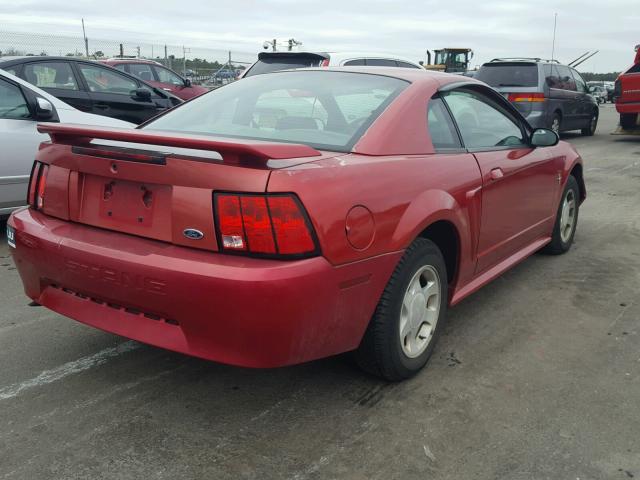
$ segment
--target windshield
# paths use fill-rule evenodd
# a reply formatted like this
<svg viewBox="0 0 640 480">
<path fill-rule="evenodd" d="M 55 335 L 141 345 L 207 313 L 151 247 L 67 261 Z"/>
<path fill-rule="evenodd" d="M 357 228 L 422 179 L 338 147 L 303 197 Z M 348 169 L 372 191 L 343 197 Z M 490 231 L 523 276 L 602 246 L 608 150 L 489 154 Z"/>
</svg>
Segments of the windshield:
<svg viewBox="0 0 640 480">
<path fill-rule="evenodd" d="M 259 59 L 249 70 L 245 75 L 245 77 L 262 74 L 270 73 L 278 71 L 299 68 L 319 67 L 322 59 L 319 55 L 299 54 L 286 55 L 275 55 L 271 56 L 263 55 Z"/>
<path fill-rule="evenodd" d="M 489 63 L 482 66 L 475 78 L 488 84 L 493 87 L 534 87 L 538 86 L 538 68 L 536 64 L 514 63 L 507 64 L 505 63 L 497 63 L 493 64 Z"/>
<path fill-rule="evenodd" d="M 301 143 L 320 149 L 348 152 L 371 124 L 397 95 L 410 84 L 406 81 L 380 75 L 325 71 L 300 71 L 254 76 L 228 85 L 197 98 L 145 125 L 144 129 L 171 131 L 226 137 Z"/>
</svg>

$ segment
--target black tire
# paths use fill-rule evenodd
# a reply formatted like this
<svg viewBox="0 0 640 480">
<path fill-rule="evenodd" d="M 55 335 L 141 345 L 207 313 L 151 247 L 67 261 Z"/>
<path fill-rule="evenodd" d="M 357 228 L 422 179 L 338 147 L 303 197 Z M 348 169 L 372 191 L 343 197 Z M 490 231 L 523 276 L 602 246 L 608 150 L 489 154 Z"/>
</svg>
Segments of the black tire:
<svg viewBox="0 0 640 480">
<path fill-rule="evenodd" d="M 556 219 L 552 235 L 552 241 L 543 248 L 541 252 L 553 255 L 565 254 L 570 249 L 574 239 L 578 221 L 580 197 L 580 192 L 577 180 L 570 174 L 566 183 L 557 211 Z M 571 191 L 575 202 L 575 217 L 570 235 L 564 239 L 561 233 L 562 225 L 562 210 L 565 198 L 567 197 L 569 191 Z"/>
<path fill-rule="evenodd" d="M 624 129 L 632 129 L 636 128 L 637 124 L 637 114 L 620 114 L 620 126 Z"/>
<path fill-rule="evenodd" d="M 382 294 L 376 309 L 361 343 L 355 354 L 356 361 L 363 370 L 389 381 L 399 381 L 409 378 L 422 369 L 430 358 L 445 321 L 448 302 L 447 273 L 444 258 L 436 245 L 428 239 L 418 238 L 412 243 L 399 262 Z M 439 311 L 435 328 L 426 349 L 417 357 L 411 358 L 404 353 L 400 337 L 400 326 L 402 305 L 405 294 L 414 275 L 425 266 L 430 266 L 437 272 L 440 282 Z"/>
<path fill-rule="evenodd" d="M 549 128 L 550 129 L 554 131 L 555 131 L 559 136 L 562 130 L 562 119 L 561 115 L 557 112 L 556 111 L 553 115 Z M 557 128 L 555 128 L 556 123 L 557 121 Z"/>
<path fill-rule="evenodd" d="M 595 134 L 599 117 L 599 113 L 598 111 L 594 111 L 591 118 L 588 126 L 580 130 L 583 136 L 592 136 Z"/>
</svg>

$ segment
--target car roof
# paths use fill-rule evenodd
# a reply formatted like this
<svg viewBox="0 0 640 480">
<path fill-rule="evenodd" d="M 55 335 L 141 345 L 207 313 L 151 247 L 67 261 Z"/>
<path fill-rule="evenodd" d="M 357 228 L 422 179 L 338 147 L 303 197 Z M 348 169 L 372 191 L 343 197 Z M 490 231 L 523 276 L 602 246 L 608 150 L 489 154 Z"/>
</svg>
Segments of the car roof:
<svg viewBox="0 0 640 480">
<path fill-rule="evenodd" d="M 331 66 L 327 67 L 312 67 L 308 68 L 284 70 L 277 72 L 272 72 L 266 75 L 273 75 L 282 72 L 306 72 L 310 71 L 327 72 L 344 72 L 386 76 L 396 78 L 407 81 L 411 83 L 418 83 L 431 84 L 438 87 L 452 83 L 485 85 L 484 83 L 469 77 L 448 73 L 407 68 L 389 67 L 357 66 Z"/>
<path fill-rule="evenodd" d="M 106 59 L 100 59 L 99 62 L 106 64 L 121 64 L 128 63 L 137 64 L 135 63 L 141 64 L 145 64 L 162 65 L 161 63 L 153 60 L 137 58 L 110 58 Z"/>
<path fill-rule="evenodd" d="M 349 59 L 369 58 L 374 59 L 391 59 L 404 61 L 419 66 L 419 62 L 415 61 L 403 56 L 391 53 L 364 51 L 283 51 L 279 52 L 261 52 L 262 55 L 277 56 L 291 56 L 312 55 L 326 58 L 337 59 L 341 61 Z"/>
</svg>

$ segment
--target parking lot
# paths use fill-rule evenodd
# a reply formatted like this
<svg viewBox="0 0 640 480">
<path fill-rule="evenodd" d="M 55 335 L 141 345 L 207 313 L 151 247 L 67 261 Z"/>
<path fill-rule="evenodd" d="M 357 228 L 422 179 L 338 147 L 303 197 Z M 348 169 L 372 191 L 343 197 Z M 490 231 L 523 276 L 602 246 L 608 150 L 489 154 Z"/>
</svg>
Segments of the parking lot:
<svg viewBox="0 0 640 480">
<path fill-rule="evenodd" d="M 588 198 L 581 211 L 575 245 L 566 256 L 534 256 L 449 311 L 448 324 L 428 368 L 404 383 L 388 384 L 362 374 L 345 356 L 277 370 L 239 369 L 174 354 L 98 331 L 41 308 L 29 306 L 4 239 L 0 248 L 0 366 L 0 479 L 137 479 L 141 478 L 378 479 L 623 479 L 640 477 L 640 225 L 640 137 L 611 137 L 618 118 L 613 105 L 602 105 L 600 124 L 594 138 L 564 135 L 584 156 Z"/>
</svg>

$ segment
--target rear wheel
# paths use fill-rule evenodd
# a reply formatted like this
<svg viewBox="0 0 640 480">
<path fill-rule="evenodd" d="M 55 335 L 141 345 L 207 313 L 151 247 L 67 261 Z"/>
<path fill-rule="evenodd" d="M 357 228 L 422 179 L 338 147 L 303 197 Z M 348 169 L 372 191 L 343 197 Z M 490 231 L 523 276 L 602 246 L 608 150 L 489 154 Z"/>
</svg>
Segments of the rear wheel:
<svg viewBox="0 0 640 480">
<path fill-rule="evenodd" d="M 624 129 L 632 129 L 636 127 L 637 119 L 637 114 L 620 114 L 620 126 Z"/>
<path fill-rule="evenodd" d="M 558 112 L 554 113 L 554 114 L 549 128 L 559 135 L 561 130 L 561 118 L 560 114 Z"/>
<path fill-rule="evenodd" d="M 582 135 L 585 136 L 593 136 L 595 133 L 597 128 L 598 118 L 599 116 L 597 111 L 594 111 L 590 120 L 589 125 L 581 130 Z"/>
<path fill-rule="evenodd" d="M 557 212 L 556 220 L 552 236 L 552 240 L 542 251 L 549 254 L 556 255 L 562 254 L 568 251 L 571 247 L 575 234 L 578 219 L 580 194 L 577 180 L 571 174 L 568 178 Z"/>
<path fill-rule="evenodd" d="M 418 238 L 407 250 L 394 271 L 381 297 L 375 312 L 356 354 L 356 360 L 362 369 L 390 381 L 398 381 L 411 377 L 424 367 L 431 355 L 443 325 L 448 302 L 447 274 L 444 259 L 438 247 L 430 240 Z"/>
</svg>

